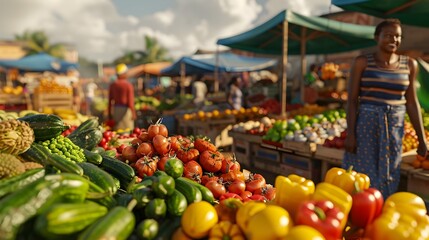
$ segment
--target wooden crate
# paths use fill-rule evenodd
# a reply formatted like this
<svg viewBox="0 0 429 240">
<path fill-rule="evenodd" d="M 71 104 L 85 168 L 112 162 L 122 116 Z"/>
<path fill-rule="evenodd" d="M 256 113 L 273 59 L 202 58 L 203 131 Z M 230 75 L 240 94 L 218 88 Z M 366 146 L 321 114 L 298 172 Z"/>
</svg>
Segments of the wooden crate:
<svg viewBox="0 0 429 240">
<path fill-rule="evenodd" d="M 307 156 L 303 156 L 282 152 L 281 155 L 281 161 L 280 168 L 284 171 L 283 175 L 296 174 L 301 176 L 312 180 L 316 183 L 321 182 L 321 162 L 312 158 Z"/>
<path fill-rule="evenodd" d="M 416 169 L 414 170 L 409 172 L 407 182 L 407 191 L 414 193 L 418 195 L 424 199 L 429 199 L 429 171 L 427 170 L 420 169 Z"/>
<path fill-rule="evenodd" d="M 267 145 L 262 144 L 260 145 L 254 145 L 253 148 L 254 153 L 253 158 L 256 163 L 256 161 L 263 162 L 280 163 L 280 152 L 276 149 L 270 148 L 269 149 Z"/>
<path fill-rule="evenodd" d="M 282 143 L 282 147 L 286 152 L 290 152 L 294 153 L 298 155 L 304 156 L 308 156 L 309 157 L 313 155 L 316 150 L 316 144 L 314 143 L 303 142 L 291 141 L 283 141 Z"/>
<path fill-rule="evenodd" d="M 33 99 L 34 109 L 38 111 L 42 111 L 44 107 L 54 108 L 72 109 L 73 105 L 73 99 L 71 94 L 67 94 L 41 93 L 37 93 L 33 95 Z"/>
<path fill-rule="evenodd" d="M 8 106 L 24 106 L 25 108 L 26 109 L 31 110 L 32 108 L 32 106 L 29 95 L 27 94 L 21 94 L 17 95 L 11 94 L 0 93 L 0 105 L 2 106 L 2 110 L 7 110 L 8 108 Z"/>
<path fill-rule="evenodd" d="M 341 164 L 345 151 L 344 149 L 331 148 L 322 146 L 323 145 L 317 145 L 316 149 L 314 154 L 315 158 L 322 159 L 330 159 L 335 162 L 340 162 Z"/>
</svg>

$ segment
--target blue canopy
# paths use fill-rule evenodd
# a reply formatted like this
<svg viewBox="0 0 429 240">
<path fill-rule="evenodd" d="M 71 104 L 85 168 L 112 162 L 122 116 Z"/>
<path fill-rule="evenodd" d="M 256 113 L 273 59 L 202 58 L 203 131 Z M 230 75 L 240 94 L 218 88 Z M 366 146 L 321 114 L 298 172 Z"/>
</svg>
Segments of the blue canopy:
<svg viewBox="0 0 429 240">
<path fill-rule="evenodd" d="M 48 54 L 44 53 L 40 53 L 33 55 L 27 56 L 17 60 L 8 60 L 0 61 L 0 66 L 7 68 L 15 68 L 23 71 L 40 72 L 49 71 L 58 73 L 62 73 L 66 72 L 71 69 L 77 69 L 78 64 L 65 61 L 54 57 Z"/>
<path fill-rule="evenodd" d="M 185 66 L 185 74 L 187 75 L 205 73 L 212 73 L 216 71 L 223 72 L 235 72 L 256 71 L 266 69 L 274 66 L 277 64 L 277 60 L 272 58 L 248 57 L 227 52 L 225 53 L 219 53 L 217 59 L 216 54 L 198 54 L 191 56 L 186 56 L 181 58 L 170 66 L 161 70 L 161 75 L 178 76 L 181 74 L 181 67 L 183 63 Z"/>
</svg>

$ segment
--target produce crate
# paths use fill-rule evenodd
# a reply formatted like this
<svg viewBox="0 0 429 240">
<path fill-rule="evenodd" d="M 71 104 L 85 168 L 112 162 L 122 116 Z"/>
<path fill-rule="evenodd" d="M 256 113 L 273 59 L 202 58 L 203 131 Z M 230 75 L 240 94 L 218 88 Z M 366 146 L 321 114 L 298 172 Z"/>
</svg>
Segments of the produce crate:
<svg viewBox="0 0 429 240">
<path fill-rule="evenodd" d="M 280 153 L 275 147 L 273 148 L 265 144 L 260 144 L 262 145 L 255 145 L 253 146 L 254 152 L 254 158 L 253 158 L 255 162 L 263 162 L 280 163 L 280 158 L 281 160 Z"/>
<path fill-rule="evenodd" d="M 296 174 L 306 178 L 312 180 L 316 183 L 321 182 L 321 162 L 310 157 L 305 156 L 301 156 L 293 154 L 282 152 L 281 155 L 281 160 L 280 169 L 282 169 L 282 175 Z"/>
<path fill-rule="evenodd" d="M 414 193 L 418 195 L 424 199 L 428 199 L 429 201 L 429 171 L 427 170 L 420 169 L 416 169 L 412 171 L 409 171 L 407 182 L 407 191 Z"/>
<path fill-rule="evenodd" d="M 283 141 L 282 144 L 282 148 L 286 150 L 287 152 L 291 152 L 296 154 L 299 155 L 311 157 L 314 153 L 316 150 L 316 144 L 314 143 L 303 142 L 291 141 Z"/>
<path fill-rule="evenodd" d="M 331 148 L 322 146 L 323 145 L 317 145 L 316 149 L 314 154 L 315 158 L 322 159 L 331 159 L 332 161 L 341 163 L 342 160 L 344 155 L 345 151 L 344 149 Z"/>
<path fill-rule="evenodd" d="M 47 107 L 55 109 L 55 108 L 72 109 L 73 105 L 73 99 L 71 94 L 65 94 L 43 93 L 36 93 L 33 95 L 33 99 L 34 109 L 38 111 L 42 111 L 44 107 Z"/>
<path fill-rule="evenodd" d="M 30 110 L 32 109 L 32 105 L 28 94 L 21 94 L 17 95 L 11 94 L 0 93 L 0 109 L 3 110 L 16 110 L 18 111 L 28 109 L 26 110 Z"/>
<path fill-rule="evenodd" d="M 243 133 L 233 131 L 229 131 L 229 136 L 231 136 L 233 140 L 232 147 L 232 151 L 236 156 L 236 158 L 240 164 L 244 165 L 246 167 L 253 167 L 254 145 L 259 145 L 261 142 L 262 138 L 261 136 Z"/>
<path fill-rule="evenodd" d="M 259 170 L 265 171 L 271 173 L 273 173 L 277 175 L 283 175 L 283 171 L 280 167 L 279 169 L 279 164 L 278 164 L 271 162 L 266 162 L 259 160 L 255 160 L 254 165 L 255 168 Z"/>
</svg>

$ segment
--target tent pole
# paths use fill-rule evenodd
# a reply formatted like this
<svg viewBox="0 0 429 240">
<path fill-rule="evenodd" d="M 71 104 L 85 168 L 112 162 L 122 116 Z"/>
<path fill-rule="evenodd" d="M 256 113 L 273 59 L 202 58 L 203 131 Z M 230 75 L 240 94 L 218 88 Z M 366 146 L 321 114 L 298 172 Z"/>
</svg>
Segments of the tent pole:
<svg viewBox="0 0 429 240">
<path fill-rule="evenodd" d="M 218 70 L 219 60 L 219 45 L 217 45 L 216 48 L 216 56 L 215 63 L 214 80 L 214 93 L 217 93 L 219 90 L 219 74 L 218 72 L 219 68 Z"/>
<path fill-rule="evenodd" d="M 301 102 L 305 103 L 304 102 L 304 79 L 306 72 L 306 64 L 307 66 L 306 59 L 306 43 L 307 41 L 306 36 L 307 28 L 303 27 L 302 26 L 301 37 L 300 49 L 301 59 L 301 79 L 300 84 Z"/>
<path fill-rule="evenodd" d="M 180 95 L 183 96 L 185 95 L 184 83 L 185 81 L 185 71 L 186 73 L 185 67 L 186 67 L 184 62 L 182 62 L 180 68 Z"/>
<path fill-rule="evenodd" d="M 283 30 L 282 57 L 282 75 L 281 96 L 281 117 L 286 117 L 286 112 L 287 84 L 287 73 L 286 71 L 288 63 L 288 21 L 285 19 L 283 23 Z"/>
</svg>

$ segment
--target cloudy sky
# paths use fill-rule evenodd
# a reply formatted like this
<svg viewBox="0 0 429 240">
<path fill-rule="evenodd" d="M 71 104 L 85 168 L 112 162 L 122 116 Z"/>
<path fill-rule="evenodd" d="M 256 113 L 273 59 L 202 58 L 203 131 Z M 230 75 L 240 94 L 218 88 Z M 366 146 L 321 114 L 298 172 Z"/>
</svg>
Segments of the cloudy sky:
<svg viewBox="0 0 429 240">
<path fill-rule="evenodd" d="M 335 6 L 331 6 L 330 0 L 71 0 L 0 0 L 1 4 L 0 13 L 0 40 L 13 40 L 16 34 L 21 34 L 25 31 L 43 30 L 48 36 L 51 43 L 67 43 L 73 45 L 83 57 L 95 61 L 109 62 L 121 55 L 128 50 L 144 50 L 144 36 L 148 35 L 156 38 L 167 49 L 174 59 L 184 55 L 190 55 L 198 49 L 215 50 L 217 39 L 232 36 L 248 30 L 266 21 L 285 9 L 289 9 L 302 14 L 312 16 L 339 11 Z"/>
</svg>

